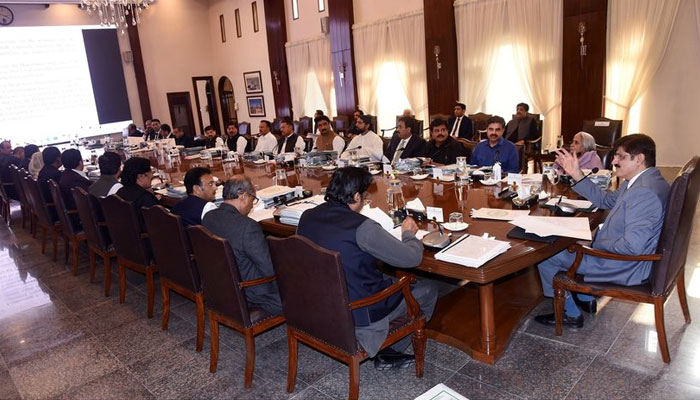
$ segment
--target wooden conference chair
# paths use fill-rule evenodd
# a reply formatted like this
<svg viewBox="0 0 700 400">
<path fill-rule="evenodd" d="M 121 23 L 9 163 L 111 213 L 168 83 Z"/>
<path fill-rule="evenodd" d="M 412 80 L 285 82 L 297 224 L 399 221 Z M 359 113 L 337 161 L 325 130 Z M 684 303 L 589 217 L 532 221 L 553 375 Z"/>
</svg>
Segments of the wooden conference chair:
<svg viewBox="0 0 700 400">
<path fill-rule="evenodd" d="M 76 276 L 79 264 L 79 249 L 80 243 L 86 241 L 86 236 L 83 230 L 75 224 L 72 218 L 74 215 L 77 216 L 78 210 L 68 210 L 65 205 L 64 199 L 56 182 L 49 179 L 49 187 L 53 202 L 56 206 L 55 208 L 60 222 L 63 228 L 62 232 L 65 244 L 65 259 L 64 263 L 68 263 L 69 246 L 72 251 L 73 259 L 72 274 Z"/>
</svg>

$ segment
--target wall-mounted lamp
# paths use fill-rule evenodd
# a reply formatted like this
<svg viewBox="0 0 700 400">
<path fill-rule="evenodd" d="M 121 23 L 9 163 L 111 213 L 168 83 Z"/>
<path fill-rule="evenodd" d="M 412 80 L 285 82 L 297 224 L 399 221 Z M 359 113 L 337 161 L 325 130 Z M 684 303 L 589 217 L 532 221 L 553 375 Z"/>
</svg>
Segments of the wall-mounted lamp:
<svg viewBox="0 0 700 400">
<path fill-rule="evenodd" d="M 439 59 L 440 50 L 441 50 L 439 45 L 435 45 L 434 47 L 434 51 L 436 66 L 436 76 L 438 80 L 440 79 L 440 75 L 441 63 Z"/>
<path fill-rule="evenodd" d="M 273 71 L 273 74 L 274 82 L 276 86 L 276 90 L 279 94 L 280 85 L 281 83 L 279 75 L 277 71 Z"/>
<path fill-rule="evenodd" d="M 586 26 L 585 22 L 579 22 L 578 26 L 578 30 L 580 37 L 579 39 L 580 43 L 580 65 L 583 70 L 584 62 L 584 58 L 587 54 L 587 46 L 585 43 L 585 39 L 584 35 L 586 31 Z"/>
<path fill-rule="evenodd" d="M 343 87 L 344 85 L 345 73 L 347 68 L 347 64 L 344 62 L 339 66 L 338 73 L 340 82 L 340 86 Z"/>
</svg>

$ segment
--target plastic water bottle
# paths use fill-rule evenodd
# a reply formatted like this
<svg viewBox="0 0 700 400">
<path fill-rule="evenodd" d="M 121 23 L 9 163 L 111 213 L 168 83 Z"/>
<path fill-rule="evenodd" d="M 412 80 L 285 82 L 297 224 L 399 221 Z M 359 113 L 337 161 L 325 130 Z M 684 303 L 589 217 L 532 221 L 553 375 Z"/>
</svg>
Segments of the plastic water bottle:
<svg viewBox="0 0 700 400">
<path fill-rule="evenodd" d="M 502 179 L 502 171 L 500 162 L 495 162 L 492 168 L 492 176 L 494 180 L 499 181 Z"/>
</svg>

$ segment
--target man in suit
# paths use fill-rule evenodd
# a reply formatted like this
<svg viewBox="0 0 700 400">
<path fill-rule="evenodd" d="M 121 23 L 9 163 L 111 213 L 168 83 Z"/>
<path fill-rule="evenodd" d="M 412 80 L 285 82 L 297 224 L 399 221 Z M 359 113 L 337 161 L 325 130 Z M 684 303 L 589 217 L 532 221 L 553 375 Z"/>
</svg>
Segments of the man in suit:
<svg viewBox="0 0 700 400">
<path fill-rule="evenodd" d="M 506 139 L 516 144 L 523 144 L 525 140 L 536 140 L 540 135 L 538 130 L 537 123 L 534 117 L 528 114 L 529 109 L 529 105 L 525 103 L 519 103 L 516 107 L 516 111 L 515 118 L 508 122 L 506 126 Z"/>
<path fill-rule="evenodd" d="M 52 199 L 48 183 L 49 180 L 54 180 L 55 182 L 59 182 L 61 177 L 61 172 L 58 168 L 62 165 L 61 158 L 61 152 L 57 147 L 51 146 L 45 148 L 42 153 L 42 157 L 44 164 L 38 175 L 37 180 L 43 199 L 47 202 L 52 202 L 51 199 Z"/>
<path fill-rule="evenodd" d="M 473 136 L 473 122 L 469 117 L 465 115 L 466 105 L 462 103 L 457 103 L 454 108 L 454 115 L 448 119 L 448 131 L 450 136 L 456 138 L 462 138 L 472 140 Z"/>
<path fill-rule="evenodd" d="M 223 202 L 220 207 L 209 212 L 205 215 L 202 222 L 203 226 L 214 234 L 227 240 L 234 254 L 241 277 L 244 281 L 267 277 L 274 276 L 274 271 L 265 236 L 260 225 L 255 221 L 247 216 L 257 202 L 255 189 L 250 179 L 242 175 L 232 176 L 224 185 L 223 192 Z M 245 295 L 250 305 L 259 307 L 273 315 L 282 315 L 282 306 L 277 287 L 273 281 L 262 285 L 258 285 L 246 288 Z"/>
<path fill-rule="evenodd" d="M 190 135 L 186 134 L 183 129 L 179 127 L 175 127 L 173 130 L 173 137 L 174 135 L 176 145 L 180 145 L 186 148 L 195 147 L 196 144 Z"/>
<path fill-rule="evenodd" d="M 132 204 L 138 216 L 142 232 L 146 232 L 145 224 L 141 212 L 141 208 L 146 207 L 151 207 L 158 204 L 158 198 L 153 193 L 151 182 L 153 177 L 153 173 L 149 159 L 137 157 L 132 157 L 124 162 L 121 177 L 121 183 L 123 186 L 115 193 L 124 200 Z"/>
<path fill-rule="evenodd" d="M 397 131 L 393 136 L 385 152 L 385 156 L 394 164 L 400 159 L 424 156 L 426 144 L 424 139 L 420 137 L 420 133 L 416 132 L 417 126 L 415 119 L 409 116 L 403 116 L 399 118 L 397 126 Z"/>
<path fill-rule="evenodd" d="M 57 181 L 65 207 L 69 210 L 76 210 L 76 205 L 72 193 L 72 189 L 78 186 L 87 192 L 92 183 L 83 170 L 84 167 L 81 152 L 77 149 L 67 149 L 61 154 L 61 158 L 64 168 L 64 170 L 58 182 Z M 74 227 L 79 228 L 80 224 L 77 214 L 71 214 L 71 218 Z"/>
<path fill-rule="evenodd" d="M 214 203 L 216 192 L 216 183 L 210 169 L 201 167 L 194 167 L 187 171 L 184 178 L 184 184 L 186 189 L 187 197 L 176 204 L 172 209 L 173 213 L 182 217 L 183 222 L 185 226 L 196 225 L 200 225 L 205 215 L 210 211 L 217 209 Z"/>
<path fill-rule="evenodd" d="M 4 183 L 13 183 L 10 169 L 10 165 L 19 166 L 21 162 L 20 158 L 13 151 L 10 141 L 5 140 L 0 143 L 0 177 Z M 9 185 L 5 187 L 10 198 L 14 199 L 18 199 L 17 193 L 13 185 Z"/>
<path fill-rule="evenodd" d="M 281 122 L 281 126 L 282 138 L 278 140 L 277 153 L 292 153 L 305 151 L 305 142 L 300 136 L 294 133 L 294 124 L 291 118 L 287 117 L 284 117 Z"/>
<path fill-rule="evenodd" d="M 147 141 L 153 140 L 157 139 L 160 135 L 161 124 L 159 119 L 158 119 L 153 118 L 150 122 L 150 127 L 146 126 L 146 131 L 144 134 L 144 140 Z"/>
<path fill-rule="evenodd" d="M 447 124 L 442 118 L 437 118 L 430 123 L 431 139 L 426 146 L 424 155 L 436 163 L 447 165 L 456 163 L 456 158 L 462 156 L 469 158 L 470 156 L 468 152 L 460 142 L 448 134 Z"/>
<path fill-rule="evenodd" d="M 577 156 L 563 149 L 557 151 L 557 162 L 578 184 L 574 189 L 599 208 L 610 211 L 604 223 L 595 236 L 591 246 L 602 251 L 627 255 L 642 255 L 655 253 L 663 222 L 666 203 L 670 187 L 655 166 L 655 143 L 651 138 L 643 134 L 626 135 L 615 143 L 613 163 L 616 176 L 625 180 L 615 192 L 604 191 L 588 179 L 582 180 L 584 175 L 580 168 Z M 648 281 L 651 271 L 652 261 L 620 261 L 584 256 L 578 271 L 587 282 L 608 282 L 628 286 L 639 285 Z M 565 250 L 538 264 L 544 295 L 548 297 L 553 297 L 553 278 L 557 272 L 568 270 L 576 255 Z M 596 300 L 591 296 L 579 294 L 574 297 L 566 292 L 564 324 L 581 328 L 584 322 L 578 304 L 583 311 L 595 313 L 597 309 Z M 554 313 L 535 317 L 535 321 L 549 325 L 554 324 Z"/>
<path fill-rule="evenodd" d="M 115 193 L 123 186 L 118 181 L 122 163 L 120 156 L 114 152 L 106 152 L 98 158 L 98 163 L 100 171 L 100 178 L 90 186 L 88 193 L 96 197 L 105 197 Z"/>
</svg>

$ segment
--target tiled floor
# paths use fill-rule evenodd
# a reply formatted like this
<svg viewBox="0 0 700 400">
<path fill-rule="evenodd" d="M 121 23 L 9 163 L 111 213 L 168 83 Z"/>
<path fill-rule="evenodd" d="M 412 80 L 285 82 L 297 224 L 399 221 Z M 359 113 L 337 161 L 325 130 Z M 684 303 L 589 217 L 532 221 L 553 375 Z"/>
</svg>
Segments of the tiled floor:
<svg viewBox="0 0 700 400">
<path fill-rule="evenodd" d="M 82 254 L 80 275 L 74 277 L 62 262 L 53 263 L 48 255 L 40 255 L 38 240 L 33 239 L 19 225 L 17 218 L 11 228 L 0 226 L 0 399 L 25 398 L 108 399 L 241 398 L 270 399 L 346 398 L 347 394 L 348 367 L 301 345 L 297 387 L 293 394 L 286 394 L 287 347 L 284 326 L 257 337 L 255 375 L 252 390 L 243 389 L 243 339 L 224 327 L 218 373 L 208 372 L 208 336 L 202 353 L 195 352 L 194 304 L 175 295 L 169 330 L 161 331 L 159 293 L 154 319 L 147 319 L 144 278 L 130 273 L 126 304 L 118 305 L 115 286 L 110 297 L 104 297 L 102 269 L 98 268 L 96 283 L 88 283 L 86 254 Z M 666 366 L 659 355 L 652 307 L 602 299 L 598 315 L 586 317 L 586 326 L 578 331 L 566 330 L 564 335 L 557 338 L 552 330 L 527 320 L 513 338 L 505 355 L 494 367 L 474 361 L 460 351 L 429 340 L 424 378 L 416 379 L 413 370 L 378 372 L 369 361 L 361 366 L 361 397 L 368 399 L 412 399 L 441 381 L 471 399 L 486 398 L 635 398 L 700 399 L 700 322 L 685 325 L 675 293 L 665 307 L 672 362 Z M 700 319 L 700 232 L 694 232 L 686 275 L 691 313 Z M 551 310 L 551 302 L 543 302 L 532 315 Z"/>
</svg>

